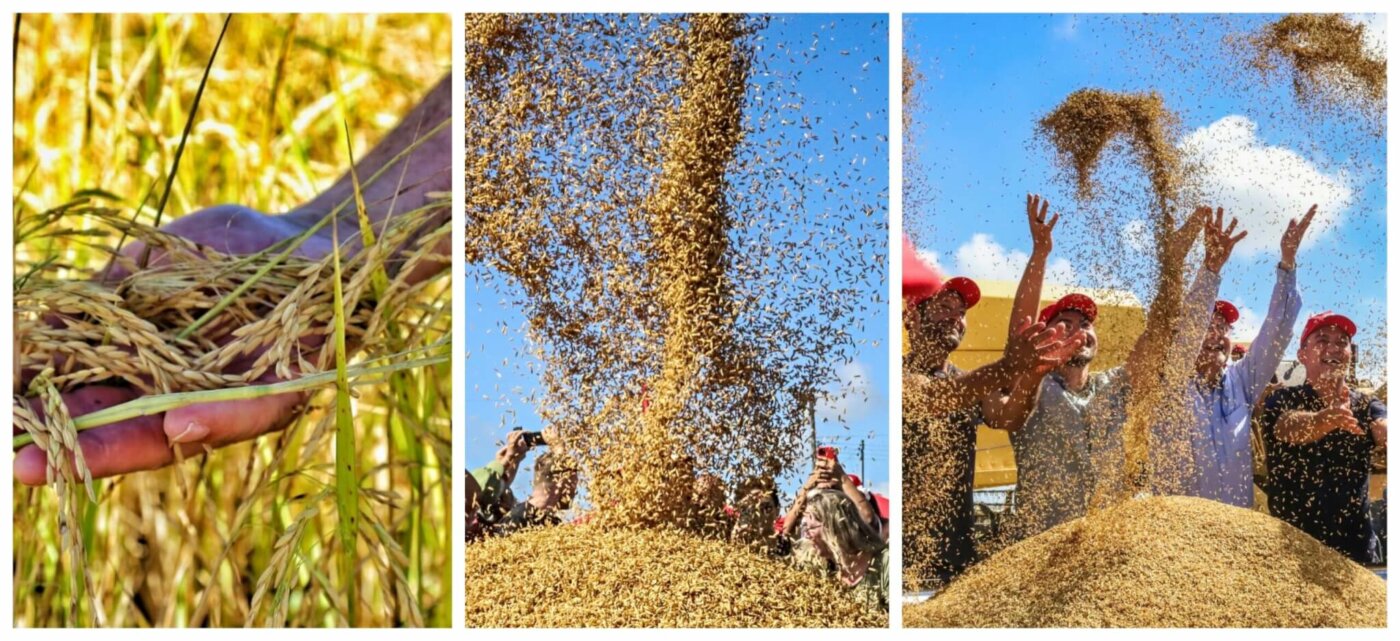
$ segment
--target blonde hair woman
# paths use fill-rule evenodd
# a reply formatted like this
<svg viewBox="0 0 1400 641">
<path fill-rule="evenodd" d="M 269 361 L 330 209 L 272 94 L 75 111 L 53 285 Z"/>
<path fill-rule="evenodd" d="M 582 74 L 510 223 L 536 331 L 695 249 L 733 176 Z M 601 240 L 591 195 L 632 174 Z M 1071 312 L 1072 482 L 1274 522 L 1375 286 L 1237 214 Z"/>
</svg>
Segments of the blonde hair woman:
<svg viewBox="0 0 1400 641">
<path fill-rule="evenodd" d="M 793 561 L 796 566 L 835 580 L 851 594 L 852 598 L 874 609 L 888 610 L 888 547 L 879 533 L 862 517 L 855 504 L 843 492 L 822 490 L 808 496 L 800 527 L 801 537 L 794 550 Z"/>
</svg>

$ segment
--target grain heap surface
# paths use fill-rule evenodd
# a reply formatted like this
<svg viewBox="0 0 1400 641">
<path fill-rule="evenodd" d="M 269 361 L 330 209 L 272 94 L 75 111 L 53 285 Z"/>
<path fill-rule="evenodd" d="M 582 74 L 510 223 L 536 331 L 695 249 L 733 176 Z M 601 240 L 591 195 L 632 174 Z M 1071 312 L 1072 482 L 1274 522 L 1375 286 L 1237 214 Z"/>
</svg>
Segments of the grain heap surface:
<svg viewBox="0 0 1400 641">
<path fill-rule="evenodd" d="M 671 530 L 606 528 L 587 526 L 536 529 L 501 539 L 491 539 L 467 547 L 466 616 L 468 627 L 736 627 L 855 627 L 886 626 L 886 617 L 861 607 L 828 581 L 794 569 L 783 563 L 726 544 Z"/>
<path fill-rule="evenodd" d="M 905 626 L 916 627 L 1381 627 L 1386 625 L 1386 582 L 1288 524 L 1263 514 L 1202 499 L 1179 497 L 1150 497 L 1127 501 L 1105 511 L 1061 525 L 1011 547 L 979 565 L 927 603 L 905 609 Z"/>
</svg>

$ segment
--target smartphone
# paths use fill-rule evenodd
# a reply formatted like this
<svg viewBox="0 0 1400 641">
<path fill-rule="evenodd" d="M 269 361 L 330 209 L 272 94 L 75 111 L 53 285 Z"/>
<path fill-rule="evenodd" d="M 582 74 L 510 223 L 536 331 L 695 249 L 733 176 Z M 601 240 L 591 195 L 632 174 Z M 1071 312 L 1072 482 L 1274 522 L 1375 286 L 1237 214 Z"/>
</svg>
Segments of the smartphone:
<svg viewBox="0 0 1400 641">
<path fill-rule="evenodd" d="M 542 432 L 535 431 L 535 432 L 526 431 L 522 433 L 524 442 L 527 448 L 532 448 L 545 445 Z"/>
<path fill-rule="evenodd" d="M 833 446 L 821 446 L 817 448 L 817 457 L 830 460 L 834 460 L 837 458 L 838 452 L 837 448 Z"/>
</svg>

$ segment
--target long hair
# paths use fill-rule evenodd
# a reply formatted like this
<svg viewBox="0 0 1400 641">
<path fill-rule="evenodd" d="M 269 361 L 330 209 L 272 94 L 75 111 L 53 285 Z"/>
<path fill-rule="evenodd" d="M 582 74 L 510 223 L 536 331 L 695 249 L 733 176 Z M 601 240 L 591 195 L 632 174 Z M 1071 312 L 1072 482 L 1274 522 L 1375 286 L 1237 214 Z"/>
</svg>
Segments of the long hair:
<svg viewBox="0 0 1400 641">
<path fill-rule="evenodd" d="M 838 567 L 844 567 L 850 559 L 863 552 L 868 552 L 874 555 L 885 549 L 886 545 L 879 533 L 869 524 L 863 520 L 853 502 L 840 491 L 821 491 L 808 500 L 807 512 L 822 524 L 822 536 Z"/>
</svg>

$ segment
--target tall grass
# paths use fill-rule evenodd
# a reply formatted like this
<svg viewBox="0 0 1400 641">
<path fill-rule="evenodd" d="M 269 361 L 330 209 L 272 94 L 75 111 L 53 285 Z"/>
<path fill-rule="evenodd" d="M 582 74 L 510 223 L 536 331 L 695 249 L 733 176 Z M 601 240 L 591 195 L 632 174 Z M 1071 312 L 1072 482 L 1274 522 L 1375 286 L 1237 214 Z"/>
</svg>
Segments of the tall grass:
<svg viewBox="0 0 1400 641">
<path fill-rule="evenodd" d="M 75 581 L 76 565 L 64 557 L 56 492 L 14 485 L 14 617 L 18 626 L 450 625 L 450 365 L 441 358 L 450 332 L 450 288 L 445 275 L 425 284 L 369 337 L 359 355 L 340 350 L 336 371 L 316 380 L 324 389 L 289 429 L 159 470 L 94 481 L 96 501 L 83 499 L 77 520 L 87 583 Z M 223 23 L 223 16 L 82 16 L 24 16 L 17 35 L 14 140 L 16 274 L 18 278 L 89 278 L 121 238 L 81 207 L 55 208 L 82 196 L 148 224 L 155 222 L 167 180 L 170 187 L 163 222 L 216 203 L 237 203 L 275 214 L 292 209 L 329 185 L 351 162 L 353 152 L 366 152 L 446 72 L 450 58 L 449 16 L 235 16 L 219 49 L 175 175 L 169 175 L 189 111 Z M 377 359 L 394 354 L 396 364 L 419 357 L 425 365 L 399 369 Z M 260 394 L 269 391 L 250 388 L 199 393 Z M 374 297 L 388 285 L 376 275 Z M 337 462 L 358 462 L 346 475 Z"/>
</svg>

